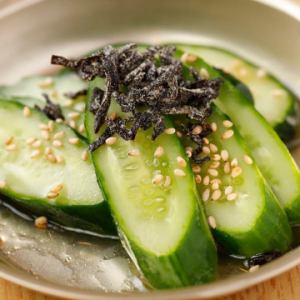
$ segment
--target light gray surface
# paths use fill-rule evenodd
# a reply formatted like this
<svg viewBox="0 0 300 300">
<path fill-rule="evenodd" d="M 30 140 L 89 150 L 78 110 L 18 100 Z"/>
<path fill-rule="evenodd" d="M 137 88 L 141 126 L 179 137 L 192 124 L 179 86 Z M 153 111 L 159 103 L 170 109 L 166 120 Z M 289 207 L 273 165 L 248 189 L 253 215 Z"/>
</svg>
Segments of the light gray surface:
<svg viewBox="0 0 300 300">
<path fill-rule="evenodd" d="M 149 1 L 129 0 L 63 0 L 35 1 L 26 0 L 0 11 L 0 40 L 2 47 L 0 59 L 0 83 L 11 82 L 25 75 L 49 70 L 49 61 L 51 54 L 76 55 L 110 42 L 123 41 L 139 41 L 153 43 L 176 41 L 198 43 L 221 46 L 239 53 L 261 65 L 276 75 L 300 96 L 300 22 L 287 14 L 253 1 L 241 0 L 153 0 Z M 96 241 L 90 246 L 76 244 L 79 237 L 71 236 L 65 238 L 58 233 L 38 232 L 29 224 L 8 215 L 5 211 L 0 210 L 0 233 L 8 242 L 3 249 L 5 260 L 9 257 L 11 262 L 53 282 L 60 282 L 62 286 L 38 279 L 13 267 L 10 263 L 1 265 L 0 276 L 31 288 L 61 296 L 79 299 L 125 298 L 125 295 L 96 293 L 80 291 L 70 287 L 84 287 L 91 290 L 131 290 L 135 284 L 140 289 L 140 282 L 133 277 L 129 262 L 122 256 L 115 256 L 105 259 L 106 255 L 116 249 L 120 249 L 118 245 Z M 200 297 L 213 297 L 238 290 L 280 273 L 300 262 L 300 248 L 265 267 L 255 274 L 240 275 L 228 280 L 224 280 L 208 285 L 186 289 L 178 292 L 134 294 L 128 297 L 156 299 L 200 299 Z M 300 13 L 293 9 L 292 13 L 300 19 Z"/>
</svg>

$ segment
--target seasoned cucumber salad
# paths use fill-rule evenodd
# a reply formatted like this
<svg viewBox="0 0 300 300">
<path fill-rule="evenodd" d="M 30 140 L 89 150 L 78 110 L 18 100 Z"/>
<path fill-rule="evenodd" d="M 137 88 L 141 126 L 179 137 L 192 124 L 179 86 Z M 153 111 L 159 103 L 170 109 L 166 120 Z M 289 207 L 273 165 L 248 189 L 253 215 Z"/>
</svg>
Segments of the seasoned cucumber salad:
<svg viewBox="0 0 300 300">
<path fill-rule="evenodd" d="M 266 71 L 232 53 L 212 47 L 191 45 L 147 45 L 126 44 L 115 46 L 106 46 L 78 59 L 52 55 L 51 64 L 61 66 L 61 71 L 47 76 L 36 75 L 22 79 L 14 84 L 0 87 L 0 192 L 5 201 L 29 212 L 35 217 L 34 225 L 41 230 L 53 225 L 79 229 L 94 233 L 101 239 L 110 238 L 119 239 L 147 286 L 154 289 L 170 289 L 207 283 L 218 279 L 218 261 L 225 257 L 234 257 L 242 261 L 246 272 L 255 271 L 262 265 L 290 250 L 293 243 L 292 227 L 300 224 L 300 172 L 285 143 L 293 137 L 296 123 L 297 101 L 295 95 Z"/>
</svg>

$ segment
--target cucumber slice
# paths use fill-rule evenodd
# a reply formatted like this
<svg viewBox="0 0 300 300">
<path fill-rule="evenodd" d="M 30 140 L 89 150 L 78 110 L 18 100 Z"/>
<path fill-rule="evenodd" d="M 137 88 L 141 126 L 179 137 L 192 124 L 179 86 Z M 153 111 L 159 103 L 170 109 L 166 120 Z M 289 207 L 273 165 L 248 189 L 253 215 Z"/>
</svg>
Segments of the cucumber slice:
<svg viewBox="0 0 300 300">
<path fill-rule="evenodd" d="M 151 130 L 146 131 L 140 131 L 134 141 L 125 141 L 120 138 L 111 146 L 103 145 L 91 154 L 99 181 L 108 201 L 122 241 L 129 254 L 141 270 L 152 286 L 158 288 L 174 288 L 207 282 L 214 279 L 216 272 L 216 249 L 203 212 L 203 208 L 198 206 L 198 196 L 192 172 L 189 165 L 184 168 L 185 176 L 179 177 L 174 175 L 174 169 L 178 168 L 177 159 L 178 155 L 186 159 L 184 151 L 176 135 L 161 134 L 154 143 L 151 139 Z M 96 139 L 93 129 L 94 115 L 87 111 L 85 123 L 90 143 Z M 155 158 L 154 153 L 158 146 L 162 146 L 165 154 L 160 158 Z M 103 81 L 97 77 L 90 85 L 90 92 L 96 86 L 101 86 Z M 161 182 L 152 183 L 157 174 L 161 174 L 163 178 Z M 137 156 L 129 156 L 132 150 L 140 154 Z M 116 111 L 113 106 L 110 111 Z M 170 180 L 169 184 L 166 175 Z"/>
<path fill-rule="evenodd" d="M 61 105 L 62 111 L 68 125 L 69 125 L 79 133 L 85 137 L 84 120 L 84 116 L 86 96 L 82 96 L 71 101 L 65 94 L 70 92 L 75 93 L 87 88 L 87 84 L 83 81 L 73 72 L 66 71 L 65 72 L 61 72 L 53 76 L 35 76 L 27 77 L 12 85 L 0 87 L 0 94 L 2 98 L 9 99 L 13 99 L 26 105 L 33 107 L 38 104 L 42 108 L 45 104 L 45 99 L 43 96 L 44 93 L 48 94 L 51 100 L 55 103 Z M 23 103 L 26 99 L 31 100 L 27 103 Z"/>
<path fill-rule="evenodd" d="M 216 226 L 214 233 L 217 242 L 229 253 L 249 257 L 259 253 L 263 253 L 273 251 L 285 252 L 289 247 L 291 243 L 291 231 L 287 217 L 280 205 L 277 199 L 265 181 L 254 162 L 248 154 L 248 150 L 239 134 L 234 126 L 228 129 L 224 125 L 224 121 L 230 124 L 227 117 L 223 114 L 215 107 L 212 114 L 209 119 L 209 122 L 216 125 L 217 130 L 209 135 L 206 141 L 210 142 L 205 146 L 205 150 L 210 149 L 209 156 L 211 160 L 201 165 L 201 170 L 200 174 L 202 181 L 197 186 L 205 206 L 206 214 L 213 217 L 216 222 Z M 234 132 L 233 136 L 227 139 L 222 138 L 231 130 Z M 217 171 L 217 175 L 212 173 Z"/>
<path fill-rule="evenodd" d="M 98 186 L 91 159 L 86 154 L 87 144 L 78 138 L 70 127 L 50 121 L 41 113 L 33 109 L 27 111 L 22 104 L 11 101 L 0 100 L 0 171 L 1 193 L 17 201 L 22 206 L 29 208 L 36 214 L 45 214 L 61 224 L 70 226 L 69 218 L 62 217 L 64 212 L 78 218 L 71 224 L 79 227 L 86 222 L 80 222 L 79 218 L 86 221 L 97 225 L 99 232 L 104 232 L 100 227 L 111 233 L 115 232 L 114 226 L 108 217 L 109 213 L 108 207 Z"/>
<path fill-rule="evenodd" d="M 195 54 L 202 58 L 210 64 L 222 69 L 228 73 L 233 75 L 247 86 L 248 86 L 254 98 L 256 108 L 269 123 L 277 132 L 283 140 L 287 140 L 293 136 L 296 122 L 297 101 L 295 95 L 291 92 L 281 83 L 277 79 L 258 67 L 235 54 L 225 50 L 217 48 L 205 46 L 197 46 L 179 45 L 178 48 L 184 51 Z"/>
<path fill-rule="evenodd" d="M 276 133 L 268 123 L 256 110 L 249 102 L 240 91 L 233 87 L 231 83 L 225 80 L 222 87 L 218 99 L 214 102 L 224 113 L 228 115 L 233 122 L 244 139 L 261 172 L 285 209 L 291 223 L 300 223 L 300 175 L 299 170 L 289 151 Z M 212 67 L 199 58 L 191 65 L 198 69 L 206 68 L 211 78 L 220 77 L 220 73 Z M 183 51 L 178 50 L 176 55 L 181 58 Z"/>
</svg>

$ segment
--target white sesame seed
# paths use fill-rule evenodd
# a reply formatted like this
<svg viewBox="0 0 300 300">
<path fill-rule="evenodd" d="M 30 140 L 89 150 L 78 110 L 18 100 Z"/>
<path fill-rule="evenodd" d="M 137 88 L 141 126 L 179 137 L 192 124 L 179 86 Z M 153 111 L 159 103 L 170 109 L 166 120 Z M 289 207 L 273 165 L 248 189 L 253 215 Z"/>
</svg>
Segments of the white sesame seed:
<svg viewBox="0 0 300 300">
<path fill-rule="evenodd" d="M 84 133 L 85 129 L 85 128 L 84 124 L 82 124 L 78 127 L 78 131 L 81 133 Z"/>
<path fill-rule="evenodd" d="M 164 130 L 165 133 L 170 135 L 175 134 L 176 131 L 175 128 L 168 128 Z"/>
<path fill-rule="evenodd" d="M 112 112 L 110 115 L 109 119 L 113 121 L 114 120 L 117 118 L 117 113 L 116 112 Z"/>
<path fill-rule="evenodd" d="M 112 145 L 116 143 L 117 139 L 116 137 L 110 137 L 106 139 L 105 142 L 107 145 Z"/>
<path fill-rule="evenodd" d="M 195 135 L 199 135 L 202 131 L 202 129 L 203 131 L 202 126 L 198 125 L 196 126 L 192 129 L 192 134 Z"/>
<path fill-rule="evenodd" d="M 214 153 L 218 152 L 218 148 L 215 144 L 211 143 L 212 144 L 209 144 L 210 149 L 212 153 Z"/>
<path fill-rule="evenodd" d="M 54 139 L 58 139 L 63 138 L 65 133 L 63 132 L 65 131 L 60 131 L 56 133 L 55 133 L 53 137 Z"/>
<path fill-rule="evenodd" d="M 193 173 L 200 173 L 201 171 L 201 167 L 198 165 L 193 165 L 192 168 Z"/>
<path fill-rule="evenodd" d="M 182 168 L 186 167 L 187 163 L 186 163 L 185 159 L 181 158 L 183 157 L 178 156 L 176 159 L 179 167 L 183 167 Z"/>
<path fill-rule="evenodd" d="M 39 148 L 42 144 L 43 143 L 39 140 L 37 140 L 33 142 L 31 146 L 35 148 Z"/>
<path fill-rule="evenodd" d="M 52 163 L 56 163 L 56 157 L 52 154 L 47 154 L 46 157 L 47 160 Z"/>
<path fill-rule="evenodd" d="M 223 122 L 223 126 L 226 128 L 230 128 L 234 125 L 233 124 L 230 120 L 224 120 Z"/>
<path fill-rule="evenodd" d="M 208 171 L 208 175 L 209 174 L 214 177 L 217 177 L 218 175 L 218 171 L 215 169 L 208 169 L 207 173 Z"/>
<path fill-rule="evenodd" d="M 244 158 L 245 163 L 249 165 L 253 164 L 253 161 L 251 157 L 247 155 L 245 155 Z"/>
<path fill-rule="evenodd" d="M 236 167 L 234 167 L 231 172 L 231 177 L 234 178 L 239 176 L 240 174 L 241 176 L 242 170 L 239 166 Z"/>
<path fill-rule="evenodd" d="M 206 146 L 203 146 L 202 149 L 203 153 L 208 154 L 210 154 L 210 148 Z"/>
<path fill-rule="evenodd" d="M 251 267 L 250 266 L 249 272 L 251 273 L 257 271 L 260 267 L 260 265 L 255 265 Z"/>
<path fill-rule="evenodd" d="M 234 135 L 234 131 L 230 129 L 231 130 L 226 130 L 222 135 L 222 139 L 227 140 L 225 139 L 229 139 Z"/>
<path fill-rule="evenodd" d="M 209 200 L 210 196 L 210 189 L 208 188 L 206 189 L 205 189 L 202 195 L 202 200 L 205 202 Z"/>
<path fill-rule="evenodd" d="M 232 193 L 233 191 L 233 187 L 231 186 L 227 186 L 224 190 L 225 195 L 228 195 Z"/>
<path fill-rule="evenodd" d="M 32 137 L 30 139 L 29 137 L 26 141 L 26 144 L 30 145 L 37 139 Z"/>
<path fill-rule="evenodd" d="M 281 89 L 274 89 L 273 91 L 272 89 L 272 93 L 271 91 L 272 96 L 276 97 L 280 97 L 285 95 L 286 94 L 285 90 Z"/>
<path fill-rule="evenodd" d="M 259 78 L 264 78 L 267 74 L 266 70 L 262 69 L 258 69 L 257 73 L 256 71 L 256 76 Z"/>
<path fill-rule="evenodd" d="M 71 107 L 73 104 L 73 100 L 69 99 L 67 100 L 63 103 L 64 108 L 65 107 Z"/>
<path fill-rule="evenodd" d="M 208 223 L 212 229 L 215 229 L 217 226 L 215 218 L 213 216 L 209 216 L 208 219 Z"/>
<path fill-rule="evenodd" d="M 12 151 L 16 150 L 17 146 L 16 148 L 16 144 L 12 143 L 6 146 L 6 150 L 11 151 Z"/>
<path fill-rule="evenodd" d="M 23 113 L 24 117 L 30 117 L 31 115 L 31 111 L 29 107 L 25 106 L 23 109 Z"/>
<path fill-rule="evenodd" d="M 79 138 L 73 137 L 75 138 L 70 138 L 69 137 L 68 142 L 73 145 L 78 145 L 80 141 Z"/>
<path fill-rule="evenodd" d="M 48 155 L 48 154 L 52 154 L 52 152 L 53 152 L 51 148 L 47 147 L 45 149 L 45 154 Z"/>
<path fill-rule="evenodd" d="M 237 158 L 235 158 L 230 162 L 232 163 L 230 163 L 232 167 L 234 167 L 238 166 L 238 162 Z"/>
<path fill-rule="evenodd" d="M 162 146 L 158 146 L 155 151 L 154 154 L 155 157 L 159 158 L 163 156 L 164 152 L 164 148 Z"/>
<path fill-rule="evenodd" d="M 180 131 L 176 131 L 176 133 L 177 137 L 181 138 L 183 135 Z"/>
<path fill-rule="evenodd" d="M 200 72 L 200 75 L 201 79 L 205 79 L 205 80 L 209 79 L 209 74 L 207 70 L 208 69 L 202 68 L 201 67 L 199 74 Z"/>
<path fill-rule="evenodd" d="M 140 155 L 140 153 L 139 149 L 132 149 L 128 152 L 128 156 L 131 156 L 136 157 Z"/>
<path fill-rule="evenodd" d="M 229 174 L 231 170 L 230 163 L 229 162 L 225 162 L 224 167 L 224 172 L 225 174 Z"/>
<path fill-rule="evenodd" d="M 186 150 L 186 153 L 189 159 L 190 158 L 192 157 L 192 151 L 188 150 Z"/>
<path fill-rule="evenodd" d="M 1 189 L 5 187 L 6 185 L 6 181 L 4 180 L 0 180 L 0 187 Z"/>
<path fill-rule="evenodd" d="M 201 174 L 200 176 L 199 174 L 195 176 L 195 180 L 197 184 L 199 184 L 203 181 L 202 180 Z"/>
<path fill-rule="evenodd" d="M 86 161 L 88 158 L 88 151 L 86 150 L 84 150 L 81 155 L 81 159 L 84 161 Z"/>
<path fill-rule="evenodd" d="M 56 158 L 56 162 L 59 164 L 64 162 L 64 160 L 62 156 L 58 155 L 56 155 L 55 158 Z"/>
<path fill-rule="evenodd" d="M 222 181 L 218 178 L 215 178 L 211 179 L 210 183 L 212 184 L 216 183 L 220 185 L 221 183 L 222 185 Z"/>
<path fill-rule="evenodd" d="M 217 130 L 217 124 L 214 122 L 213 121 L 210 125 L 213 132 L 216 132 Z"/>
<path fill-rule="evenodd" d="M 76 122 L 74 120 L 70 120 L 68 123 L 71 128 L 76 129 Z"/>
<path fill-rule="evenodd" d="M 64 146 L 63 145 L 63 143 L 59 140 L 53 140 L 52 145 L 57 148 Z"/>
<path fill-rule="evenodd" d="M 46 140 L 49 140 L 50 139 L 50 135 L 48 131 L 46 131 L 42 130 L 41 133 L 42 138 Z"/>
<path fill-rule="evenodd" d="M 161 174 L 155 174 L 152 180 L 152 183 L 155 184 L 160 184 L 161 183 L 163 179 L 163 175 Z"/>
<path fill-rule="evenodd" d="M 55 122 L 60 124 L 64 122 L 64 120 L 60 118 L 57 118 L 55 121 Z"/>
<path fill-rule="evenodd" d="M 169 187 L 171 183 L 171 177 L 170 176 L 166 176 L 165 178 L 164 187 Z"/>
<path fill-rule="evenodd" d="M 213 169 L 219 168 L 220 164 L 220 161 L 213 161 L 210 165 L 209 167 Z"/>
<path fill-rule="evenodd" d="M 33 159 L 38 157 L 41 153 L 42 152 L 38 149 L 37 149 L 33 151 L 32 150 L 30 157 Z"/>
<path fill-rule="evenodd" d="M 46 78 L 41 82 L 38 84 L 39 87 L 43 89 L 47 89 L 50 88 L 54 86 L 54 82 L 53 79 L 48 77 L 49 78 Z"/>
<path fill-rule="evenodd" d="M 68 118 L 69 118 L 73 120 L 77 120 L 80 116 L 80 113 L 78 112 L 70 112 L 69 114 L 68 112 L 68 116 L 67 114 Z"/>
<path fill-rule="evenodd" d="M 11 137 L 7 137 L 4 141 L 4 144 L 7 145 L 11 144 L 13 142 L 14 138 L 13 136 L 9 136 Z"/>
<path fill-rule="evenodd" d="M 59 195 L 59 193 L 55 192 L 51 192 L 51 191 L 47 194 L 47 198 L 49 199 L 53 199 L 58 197 Z"/>
<path fill-rule="evenodd" d="M 41 123 L 40 125 L 39 123 L 39 127 L 41 130 L 45 130 L 48 131 L 49 129 L 47 124 Z"/>
<path fill-rule="evenodd" d="M 221 156 L 218 154 L 214 154 L 212 159 L 215 161 L 220 161 L 221 160 Z"/>
<path fill-rule="evenodd" d="M 50 192 L 59 193 L 64 187 L 65 186 L 61 183 L 62 184 L 59 184 L 53 187 L 50 191 Z"/>
<path fill-rule="evenodd" d="M 221 153 L 221 157 L 223 161 L 227 161 L 229 157 L 229 154 L 227 150 L 222 150 Z"/>
<path fill-rule="evenodd" d="M 219 183 L 215 182 L 212 183 L 211 181 L 212 185 L 211 184 L 212 190 L 218 190 L 219 188 Z"/>
<path fill-rule="evenodd" d="M 37 218 L 36 218 L 34 222 L 35 227 L 38 229 L 47 229 L 48 225 L 48 221 L 46 217 L 42 216 Z"/>
<path fill-rule="evenodd" d="M 203 180 L 203 184 L 207 186 L 208 185 L 210 184 L 210 177 L 207 175 L 206 175 Z"/>
<path fill-rule="evenodd" d="M 220 199 L 221 198 L 221 194 L 222 194 L 220 190 L 218 189 L 216 189 L 212 194 L 212 200 L 216 201 Z"/>
<path fill-rule="evenodd" d="M 193 63 L 197 60 L 197 56 L 196 55 L 185 52 L 181 57 L 180 59 L 182 63 L 189 63 L 187 64 Z"/>
<path fill-rule="evenodd" d="M 204 143 L 204 144 L 208 145 L 209 143 L 209 141 L 206 137 L 202 139 Z"/>
<path fill-rule="evenodd" d="M 174 171 L 174 175 L 178 177 L 182 177 L 186 176 L 186 174 L 183 170 L 179 169 L 175 169 Z"/>
<path fill-rule="evenodd" d="M 227 195 L 227 199 L 228 201 L 232 201 L 236 199 L 237 195 L 236 193 L 229 193 L 231 194 Z"/>
</svg>

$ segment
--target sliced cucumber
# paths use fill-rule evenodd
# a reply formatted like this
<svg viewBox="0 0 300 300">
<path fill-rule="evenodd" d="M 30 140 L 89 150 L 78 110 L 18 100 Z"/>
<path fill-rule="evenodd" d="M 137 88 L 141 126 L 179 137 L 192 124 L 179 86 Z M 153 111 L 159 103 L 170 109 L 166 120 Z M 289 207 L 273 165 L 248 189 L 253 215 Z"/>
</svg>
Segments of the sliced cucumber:
<svg viewBox="0 0 300 300">
<path fill-rule="evenodd" d="M 248 150 L 245 145 L 234 126 L 229 129 L 223 125 L 227 123 L 231 125 L 227 118 L 215 107 L 208 121 L 216 125 L 217 130 L 208 136 L 209 145 L 207 143 L 205 150 L 211 150 L 208 154 L 211 160 L 201 165 L 201 170 L 198 175 L 198 179 L 202 178 L 201 182 L 198 180 L 197 186 L 205 206 L 206 214 L 213 217 L 216 222 L 216 226 L 214 234 L 218 243 L 231 254 L 234 254 L 249 257 L 258 253 L 263 253 L 271 251 L 278 251 L 283 252 L 289 249 L 291 241 L 291 231 L 287 217 L 275 196 L 266 183 L 255 163 L 248 154 Z M 227 140 L 223 138 L 228 130 L 232 130 L 235 134 Z M 197 172 L 197 165 L 195 169 Z"/>
<path fill-rule="evenodd" d="M 82 96 L 72 100 L 65 95 L 69 92 L 75 93 L 87 88 L 87 84 L 83 81 L 73 72 L 65 71 L 52 76 L 35 76 L 27 77 L 10 86 L 4 86 L 0 87 L 0 94 L 2 98 L 15 100 L 24 103 L 24 99 L 27 99 L 31 101 L 26 105 L 33 107 L 35 105 L 42 107 L 45 105 L 45 99 L 42 94 L 48 94 L 51 100 L 55 103 L 61 105 L 62 111 L 67 123 L 74 129 L 82 135 L 85 135 L 84 128 L 84 114 L 86 97 Z"/>
<path fill-rule="evenodd" d="M 161 134 L 154 143 L 151 139 L 151 130 L 146 131 L 140 131 L 134 141 L 126 141 L 118 138 L 115 144 L 102 146 L 92 153 L 93 160 L 98 178 L 109 203 L 114 219 L 118 226 L 121 238 L 128 252 L 153 287 L 160 288 L 174 288 L 206 282 L 214 279 L 216 271 L 216 249 L 203 212 L 203 208 L 198 206 L 198 196 L 192 172 L 189 165 L 182 169 L 185 175 L 184 177 L 175 176 L 174 170 L 179 168 L 176 157 L 180 156 L 186 159 L 184 151 L 176 135 Z M 96 137 L 93 130 L 94 116 L 87 111 L 85 124 L 90 142 L 94 141 Z M 159 158 L 155 158 L 154 153 L 158 146 L 164 147 L 164 154 Z M 96 78 L 90 85 L 91 92 L 95 86 L 101 86 L 103 81 Z M 152 179 L 159 178 L 155 185 Z M 138 155 L 129 156 L 132 151 Z M 110 111 L 117 111 L 112 106 Z"/>
<path fill-rule="evenodd" d="M 288 150 L 276 133 L 262 116 L 256 110 L 239 90 L 232 86 L 230 82 L 224 80 L 219 96 L 215 103 L 222 111 L 228 115 L 233 122 L 244 139 L 261 172 L 271 187 L 288 214 L 289 220 L 293 223 L 300 223 L 300 175 L 299 170 L 296 164 Z M 199 58 L 192 65 L 199 70 L 205 68 L 208 72 L 211 78 L 220 77 L 220 73 L 212 67 Z M 181 57 L 184 53 L 179 50 L 176 56 Z"/>
<path fill-rule="evenodd" d="M 0 105 L 0 171 L 1 193 L 19 202 L 20 205 L 32 209 L 35 214 L 46 214 L 61 224 L 69 225 L 62 216 L 63 212 L 79 218 L 73 223 L 81 227 L 80 218 L 103 228 L 109 233 L 114 232 L 114 227 L 108 217 L 109 213 L 108 207 L 98 186 L 92 163 L 87 152 L 87 144 L 78 138 L 76 134 L 67 126 L 50 121 L 41 113 L 33 109 L 29 110 L 19 103 L 1 100 Z"/>
<path fill-rule="evenodd" d="M 285 141 L 293 135 L 296 122 L 296 112 L 297 104 L 296 97 L 274 77 L 266 73 L 266 71 L 261 69 L 238 56 L 222 49 L 205 46 L 197 46 L 179 45 L 178 48 L 184 51 L 195 54 L 202 58 L 210 64 L 218 67 L 231 74 L 248 86 L 254 97 L 255 105 L 256 108 Z"/>
</svg>

